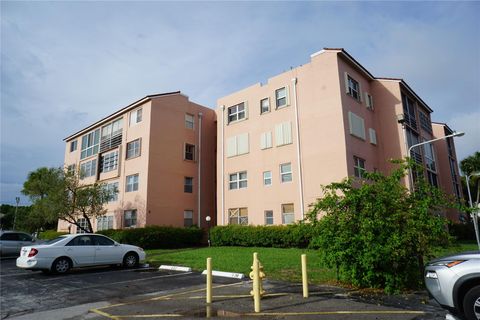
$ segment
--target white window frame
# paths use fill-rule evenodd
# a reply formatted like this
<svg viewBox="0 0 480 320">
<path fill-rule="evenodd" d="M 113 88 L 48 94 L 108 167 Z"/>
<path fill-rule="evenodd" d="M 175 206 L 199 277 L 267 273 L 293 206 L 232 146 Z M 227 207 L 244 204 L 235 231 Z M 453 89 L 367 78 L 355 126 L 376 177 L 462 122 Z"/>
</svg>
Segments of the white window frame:
<svg viewBox="0 0 480 320">
<path fill-rule="evenodd" d="M 364 173 L 366 170 L 366 160 L 362 158 L 355 156 L 353 156 L 354 160 L 354 176 L 357 178 L 362 178 L 364 177 Z"/>
<path fill-rule="evenodd" d="M 288 203 L 284 204 L 281 204 L 282 220 L 282 224 L 291 224 L 295 222 L 295 212 L 294 203 Z M 293 210 L 292 212 L 287 212 L 286 210 L 286 206 L 291 206 Z"/>
<path fill-rule="evenodd" d="M 365 122 L 363 118 L 359 116 L 354 113 L 349 111 L 348 113 L 349 121 L 349 126 L 350 134 L 354 136 L 363 140 L 366 140 L 365 129 Z"/>
<path fill-rule="evenodd" d="M 70 142 L 70 152 L 73 152 L 77 150 L 78 142 L 78 140 L 74 140 Z"/>
<path fill-rule="evenodd" d="M 194 130 L 195 128 L 195 116 L 191 114 L 187 113 L 185 115 L 185 126 L 187 129 L 191 129 Z"/>
<path fill-rule="evenodd" d="M 366 108 L 373 111 L 374 109 L 373 99 L 372 95 L 371 95 L 367 92 L 365 92 L 365 96 Z"/>
<path fill-rule="evenodd" d="M 362 101 L 362 94 L 360 82 L 358 81 L 345 71 L 345 77 L 346 93 L 355 100 L 361 103 Z"/>
<path fill-rule="evenodd" d="M 108 215 L 97 217 L 97 231 L 113 229 L 113 216 L 111 215 Z"/>
<path fill-rule="evenodd" d="M 273 181 L 272 180 L 272 172 L 270 171 L 264 171 L 263 174 L 263 185 L 266 186 L 271 186 Z"/>
<path fill-rule="evenodd" d="M 247 106 L 246 102 L 242 102 L 227 108 L 227 122 L 228 124 L 233 123 L 247 119 Z"/>
<path fill-rule="evenodd" d="M 264 219 L 265 225 L 274 225 L 274 215 L 273 210 L 264 210 Z"/>
<path fill-rule="evenodd" d="M 374 145 L 377 145 L 377 138 L 375 129 L 371 128 L 369 128 L 369 135 L 370 143 Z"/>
<path fill-rule="evenodd" d="M 269 112 L 271 111 L 270 100 L 268 97 L 267 98 L 261 99 L 260 102 L 260 114 L 270 113 Z M 266 110 L 264 110 L 264 102 L 266 102 Z"/>
<path fill-rule="evenodd" d="M 287 162 L 289 163 L 284 163 L 280 164 L 280 179 L 281 183 L 285 183 L 292 182 L 293 180 L 293 176 L 291 162 Z M 286 171 L 286 166 L 290 166 L 290 170 L 288 171 Z"/>
<path fill-rule="evenodd" d="M 118 168 L 118 162 L 119 154 L 118 150 L 114 150 L 116 151 L 108 152 L 101 156 L 102 158 L 101 160 L 102 164 L 101 168 L 101 172 L 104 173 L 115 170 Z"/>
<path fill-rule="evenodd" d="M 133 228 L 137 227 L 137 222 L 138 222 L 137 218 L 138 218 L 136 209 L 132 209 L 128 210 L 125 210 L 123 214 L 124 227 L 127 228 Z M 129 218 L 127 220 L 127 214 L 129 214 Z M 127 221 L 129 222 L 127 226 Z"/>
<path fill-rule="evenodd" d="M 78 217 L 77 222 L 80 226 L 85 228 L 86 230 L 88 227 L 87 218 L 79 218 Z M 77 226 L 77 230 L 76 233 L 79 234 L 87 233 L 88 232 L 84 230 Z"/>
<path fill-rule="evenodd" d="M 138 173 L 136 174 L 128 175 L 126 178 L 126 183 L 125 192 L 131 192 L 138 191 L 139 187 L 139 175 Z"/>
<path fill-rule="evenodd" d="M 280 109 L 288 106 L 289 105 L 288 92 L 288 86 L 284 86 L 275 90 L 275 105 L 276 109 Z M 283 95 L 279 95 L 279 91 L 280 93 L 283 89 L 284 90 L 284 94 Z M 284 103 L 282 104 L 280 104 L 280 102 L 283 98 L 284 99 Z"/>
<path fill-rule="evenodd" d="M 91 159 L 93 160 L 86 161 L 80 164 L 80 179 L 84 179 L 93 176 L 95 176 L 97 171 L 97 159 Z"/>
<path fill-rule="evenodd" d="M 187 161 L 195 161 L 196 157 L 196 146 L 194 144 L 186 143 L 184 145 L 184 160 Z M 192 159 L 188 159 L 187 156 L 187 147 L 193 147 L 193 148 L 192 152 L 188 152 L 188 154 L 192 154 Z"/>
<path fill-rule="evenodd" d="M 190 209 L 186 209 L 188 210 L 184 210 L 184 227 L 190 227 L 194 225 L 193 223 L 193 219 L 194 211 Z"/>
<path fill-rule="evenodd" d="M 194 179 L 193 177 L 189 177 L 185 176 L 184 179 L 184 193 L 193 193 L 194 185 Z M 191 184 L 187 184 L 187 181 L 191 181 Z"/>
<path fill-rule="evenodd" d="M 129 121 L 130 126 L 133 126 L 141 122 L 143 117 L 143 108 L 139 108 L 135 110 L 130 112 Z"/>
<path fill-rule="evenodd" d="M 98 153 L 100 144 L 100 128 L 98 128 L 88 133 L 83 136 L 82 135 L 81 155 L 80 159 L 84 159 Z"/>
<path fill-rule="evenodd" d="M 232 208 L 228 209 L 228 224 L 230 225 L 234 224 L 235 225 L 248 225 L 248 209 L 247 207 L 244 207 L 240 208 Z M 246 213 L 246 215 L 244 214 L 241 213 Z M 234 221 L 234 223 L 230 222 Z"/>
<path fill-rule="evenodd" d="M 118 201 L 119 186 L 119 182 L 117 181 L 113 182 L 107 183 L 105 187 L 109 190 L 114 191 L 112 196 L 109 200 L 108 202 L 114 202 Z"/>
<path fill-rule="evenodd" d="M 138 138 L 127 143 L 126 150 L 126 160 L 138 157 L 141 155 L 141 138 Z"/>
<path fill-rule="evenodd" d="M 248 187 L 248 176 L 247 171 L 239 171 L 241 172 L 237 172 L 229 174 L 229 190 L 234 190 L 246 188 Z"/>
</svg>

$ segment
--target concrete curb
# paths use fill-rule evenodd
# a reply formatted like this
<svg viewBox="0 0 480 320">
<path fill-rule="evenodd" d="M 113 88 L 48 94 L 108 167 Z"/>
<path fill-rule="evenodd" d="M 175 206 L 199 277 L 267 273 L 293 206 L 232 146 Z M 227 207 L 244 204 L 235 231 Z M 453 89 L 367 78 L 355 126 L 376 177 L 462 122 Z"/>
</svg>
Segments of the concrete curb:
<svg viewBox="0 0 480 320">
<path fill-rule="evenodd" d="M 212 276 L 224 277 L 229 278 L 240 279 L 240 280 L 245 278 L 245 275 L 240 273 L 225 272 L 221 271 L 217 271 L 213 270 L 212 272 Z M 207 271 L 205 269 L 202 273 L 202 275 L 206 275 Z"/>
<path fill-rule="evenodd" d="M 190 267 L 178 266 L 162 265 L 157 269 L 162 270 L 180 271 L 185 272 L 190 272 L 193 270 Z"/>
</svg>

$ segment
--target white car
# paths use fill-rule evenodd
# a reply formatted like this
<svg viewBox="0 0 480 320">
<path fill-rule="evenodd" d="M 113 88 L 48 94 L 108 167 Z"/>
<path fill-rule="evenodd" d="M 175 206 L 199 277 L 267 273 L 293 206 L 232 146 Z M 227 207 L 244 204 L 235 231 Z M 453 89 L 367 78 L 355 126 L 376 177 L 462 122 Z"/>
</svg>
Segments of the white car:
<svg viewBox="0 0 480 320">
<path fill-rule="evenodd" d="M 129 268 L 137 266 L 140 262 L 145 260 L 146 255 L 142 248 L 136 246 L 124 244 L 120 244 L 107 237 L 97 234 L 74 234 L 72 235 L 64 235 L 39 245 L 23 246 L 20 251 L 20 257 L 17 258 L 16 263 L 17 267 L 32 270 L 41 270 L 46 272 L 63 273 L 67 272 L 72 268 L 102 265 L 115 265 L 122 264 Z"/>
</svg>

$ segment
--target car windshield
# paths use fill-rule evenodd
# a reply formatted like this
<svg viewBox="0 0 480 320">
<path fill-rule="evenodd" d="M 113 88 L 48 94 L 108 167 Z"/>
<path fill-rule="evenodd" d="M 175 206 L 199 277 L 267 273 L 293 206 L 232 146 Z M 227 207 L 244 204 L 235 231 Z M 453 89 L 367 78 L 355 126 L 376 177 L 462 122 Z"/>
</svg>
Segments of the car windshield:
<svg viewBox="0 0 480 320">
<path fill-rule="evenodd" d="M 44 243 L 46 245 L 53 244 L 58 242 L 66 238 L 65 236 L 62 236 L 55 238 Z"/>
</svg>

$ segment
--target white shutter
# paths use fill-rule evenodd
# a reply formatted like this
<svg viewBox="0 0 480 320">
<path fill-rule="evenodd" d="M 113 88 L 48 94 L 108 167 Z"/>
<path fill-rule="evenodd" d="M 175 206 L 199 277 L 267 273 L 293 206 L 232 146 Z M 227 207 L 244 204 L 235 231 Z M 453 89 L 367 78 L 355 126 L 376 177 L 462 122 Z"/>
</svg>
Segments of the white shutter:
<svg viewBox="0 0 480 320">
<path fill-rule="evenodd" d="M 364 140 L 366 139 L 365 134 L 365 132 L 364 119 L 351 112 L 349 112 L 349 122 L 350 134 L 354 135 L 355 136 Z"/>
<path fill-rule="evenodd" d="M 284 144 L 291 144 L 292 142 L 292 133 L 291 122 L 286 122 L 282 124 L 283 134 L 283 140 Z"/>
<path fill-rule="evenodd" d="M 361 98 L 363 98 L 362 95 L 362 88 L 360 82 L 358 82 L 358 92 L 359 100 L 361 103 L 363 99 Z"/>
<path fill-rule="evenodd" d="M 283 125 L 281 124 L 277 124 L 275 127 L 275 132 L 276 146 L 280 146 L 284 144 L 283 129 Z"/>
<path fill-rule="evenodd" d="M 364 92 L 364 98 L 366 103 L 366 107 L 368 108 L 371 108 L 370 103 L 369 94 L 366 92 Z"/>
<path fill-rule="evenodd" d="M 349 92 L 348 77 L 348 73 L 346 72 L 344 72 L 345 88 L 347 95 Z"/>
<path fill-rule="evenodd" d="M 245 114 L 245 119 L 248 119 L 249 117 L 249 111 L 248 102 L 246 101 L 244 102 Z"/>
<path fill-rule="evenodd" d="M 265 133 L 266 137 L 266 148 L 272 148 L 272 131 L 271 133 L 270 131 Z"/>
<path fill-rule="evenodd" d="M 232 157 L 237 155 L 236 150 L 237 152 L 237 140 L 235 135 L 234 137 L 227 138 L 227 157 Z"/>
<path fill-rule="evenodd" d="M 286 102 L 286 106 L 289 106 L 290 105 L 290 101 L 289 86 L 287 85 L 285 86 Z"/>
<path fill-rule="evenodd" d="M 245 134 L 238 135 L 237 138 L 237 155 L 245 154 L 249 152 L 249 140 L 248 133 L 243 133 Z"/>
<path fill-rule="evenodd" d="M 372 128 L 369 128 L 370 143 L 376 145 L 377 145 L 376 131 Z"/>
</svg>

